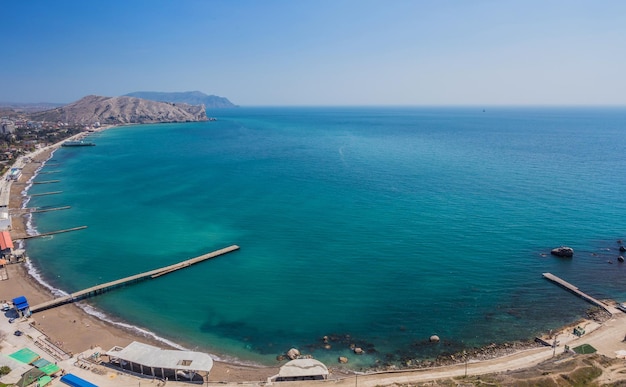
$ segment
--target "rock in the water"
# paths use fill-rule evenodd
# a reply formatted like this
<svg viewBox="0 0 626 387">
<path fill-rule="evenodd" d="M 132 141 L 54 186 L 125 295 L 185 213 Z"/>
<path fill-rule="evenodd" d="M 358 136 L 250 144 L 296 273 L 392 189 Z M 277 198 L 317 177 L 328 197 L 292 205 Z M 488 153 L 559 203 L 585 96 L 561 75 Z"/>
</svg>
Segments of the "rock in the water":
<svg viewBox="0 0 626 387">
<path fill-rule="evenodd" d="M 357 347 L 353 349 L 354 353 L 359 355 L 364 353 L 363 349 L 359 347 Z"/>
<path fill-rule="evenodd" d="M 620 255 L 619 257 L 618 255 L 618 261 L 620 262 L 624 262 L 624 257 Z"/>
<path fill-rule="evenodd" d="M 429 339 L 430 342 L 439 342 L 440 340 L 439 336 L 435 335 L 432 335 Z"/>
<path fill-rule="evenodd" d="M 574 253 L 573 249 L 569 247 L 561 246 L 562 247 L 555 248 L 551 250 L 551 254 L 560 257 L 572 257 Z"/>
<path fill-rule="evenodd" d="M 343 356 L 340 356 L 338 359 L 338 361 L 339 363 L 344 364 L 348 363 L 348 358 Z"/>
<path fill-rule="evenodd" d="M 286 354 L 289 359 L 294 360 L 298 358 L 301 355 L 299 350 L 295 348 L 291 348 Z"/>
<path fill-rule="evenodd" d="M 622 244 L 619 248 L 619 251 L 622 252 L 626 252 L 626 246 L 625 248 Z"/>
</svg>

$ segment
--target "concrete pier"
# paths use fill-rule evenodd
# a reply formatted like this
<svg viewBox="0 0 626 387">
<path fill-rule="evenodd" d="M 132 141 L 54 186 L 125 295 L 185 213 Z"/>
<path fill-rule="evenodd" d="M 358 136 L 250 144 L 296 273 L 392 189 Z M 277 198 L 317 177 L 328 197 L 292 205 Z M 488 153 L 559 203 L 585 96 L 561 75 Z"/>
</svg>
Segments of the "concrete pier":
<svg viewBox="0 0 626 387">
<path fill-rule="evenodd" d="M 42 233 L 35 235 L 29 235 L 18 237 L 12 238 L 16 240 L 21 239 L 29 239 L 46 236 L 62 233 L 74 231 L 84 229 L 88 227 L 86 226 L 78 226 L 80 227 L 75 227 L 73 228 L 54 231 Z"/>
<path fill-rule="evenodd" d="M 236 244 L 228 247 L 206 254 L 168 266 L 127 277 L 98 285 L 73 293 L 69 295 L 36 305 L 30 308 L 31 312 L 33 313 L 52 308 L 65 304 L 73 302 L 100 294 L 115 288 L 146 279 L 155 278 L 190 266 L 197 263 L 229 253 L 240 249 Z"/>
<path fill-rule="evenodd" d="M 59 194 L 63 192 L 64 191 L 50 191 L 52 192 L 47 192 L 35 194 L 30 194 L 31 197 L 45 196 L 50 195 Z"/>
<path fill-rule="evenodd" d="M 550 273 L 543 273 L 542 276 L 569 291 L 580 297 L 586 301 L 605 310 L 612 315 L 618 312 L 616 308 L 609 305 L 601 301 L 596 299 L 585 293 L 581 291 L 577 287 L 566 281 Z"/>
<path fill-rule="evenodd" d="M 47 184 L 60 182 L 60 180 L 47 180 L 49 181 L 33 182 L 32 184 L 36 185 L 39 184 Z"/>
<path fill-rule="evenodd" d="M 62 207 L 46 208 L 34 208 L 28 209 L 30 213 L 37 213 L 55 211 L 69 209 L 72 207 L 70 206 L 60 206 Z"/>
</svg>

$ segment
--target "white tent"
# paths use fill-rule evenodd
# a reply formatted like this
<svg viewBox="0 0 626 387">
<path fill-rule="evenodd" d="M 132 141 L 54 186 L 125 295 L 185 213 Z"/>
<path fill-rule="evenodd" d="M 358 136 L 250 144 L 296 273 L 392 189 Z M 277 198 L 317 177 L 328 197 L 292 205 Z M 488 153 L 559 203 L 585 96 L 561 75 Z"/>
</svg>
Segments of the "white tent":
<svg viewBox="0 0 626 387">
<path fill-rule="evenodd" d="M 296 359 L 288 362 L 279 369 L 279 374 L 272 377 L 271 380 L 280 381 L 307 380 L 323 380 L 327 379 L 329 372 L 326 366 L 318 360 L 312 359 Z"/>
<path fill-rule="evenodd" d="M 160 378 L 191 380 L 197 375 L 203 378 L 207 377 L 213 366 L 213 360 L 208 354 L 200 352 L 177 350 L 166 350 L 156 347 L 138 342 L 133 342 L 125 347 L 115 347 L 106 353 L 109 357 L 111 363 L 116 364 L 121 368 L 147 375 Z"/>
</svg>

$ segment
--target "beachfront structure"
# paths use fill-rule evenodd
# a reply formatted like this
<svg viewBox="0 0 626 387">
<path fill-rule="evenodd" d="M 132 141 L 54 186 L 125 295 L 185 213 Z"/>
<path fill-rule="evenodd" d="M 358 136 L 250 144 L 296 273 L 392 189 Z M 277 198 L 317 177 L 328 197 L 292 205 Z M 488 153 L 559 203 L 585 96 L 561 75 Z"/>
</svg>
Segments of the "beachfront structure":
<svg viewBox="0 0 626 387">
<path fill-rule="evenodd" d="M 17 181 L 21 175 L 22 174 L 22 170 L 21 168 L 13 167 L 15 168 L 11 168 L 9 174 L 8 174 L 6 179 L 9 180 Z"/>
<path fill-rule="evenodd" d="M 27 300 L 24 296 L 20 296 L 13 299 L 12 302 L 14 306 L 14 308 L 17 313 L 19 317 L 29 317 L 31 314 L 30 307 Z"/>
<path fill-rule="evenodd" d="M 12 255 L 14 247 L 10 234 L 8 231 L 1 231 L 0 234 L 0 255 L 4 257 L 8 257 L 8 256 Z"/>
<path fill-rule="evenodd" d="M 73 374 L 69 373 L 64 375 L 60 378 L 60 382 L 61 382 L 69 386 L 76 387 L 98 387 L 98 386 L 88 381 Z"/>
<path fill-rule="evenodd" d="M 10 218 L 8 207 L 0 204 L 0 230 L 10 230 L 12 225 L 11 220 L 11 216 Z M 3 190 L 0 194 L 0 203 L 4 203 L 6 201 L 8 202 L 8 194 L 5 194 L 6 190 Z M 6 200 L 3 200 L 5 198 L 2 198 L 3 195 L 6 196 Z"/>
<path fill-rule="evenodd" d="M 304 358 L 302 359 L 295 359 L 288 362 L 280 368 L 278 374 L 269 378 L 268 383 L 284 381 L 322 380 L 326 380 L 328 378 L 329 372 L 326 366 L 318 360 L 312 359 Z"/>
<path fill-rule="evenodd" d="M 138 342 L 133 342 L 125 347 L 119 347 L 117 346 L 106 352 L 110 364 L 132 372 L 150 376 L 164 380 L 186 381 L 195 383 L 199 382 L 203 383 L 208 380 L 208 376 L 213 366 L 213 360 L 208 354 L 199 352 L 179 350 L 166 350 L 146 344 Z"/>
</svg>

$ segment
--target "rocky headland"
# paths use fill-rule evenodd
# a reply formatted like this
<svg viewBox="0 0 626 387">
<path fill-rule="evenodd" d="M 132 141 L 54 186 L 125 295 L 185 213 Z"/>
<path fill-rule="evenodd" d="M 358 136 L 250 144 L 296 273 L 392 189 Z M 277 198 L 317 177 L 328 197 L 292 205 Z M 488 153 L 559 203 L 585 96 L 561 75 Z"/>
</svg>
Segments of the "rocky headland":
<svg viewBox="0 0 626 387">
<path fill-rule="evenodd" d="M 97 122 L 102 125 L 113 125 L 157 123 L 208 121 L 204 105 L 192 105 L 181 103 L 160 102 L 126 96 L 114 97 L 109 97 L 90 95 L 70 104 L 53 109 L 30 114 L 30 119 L 36 121 L 61 122 L 76 124 L 93 125 Z"/>
</svg>

